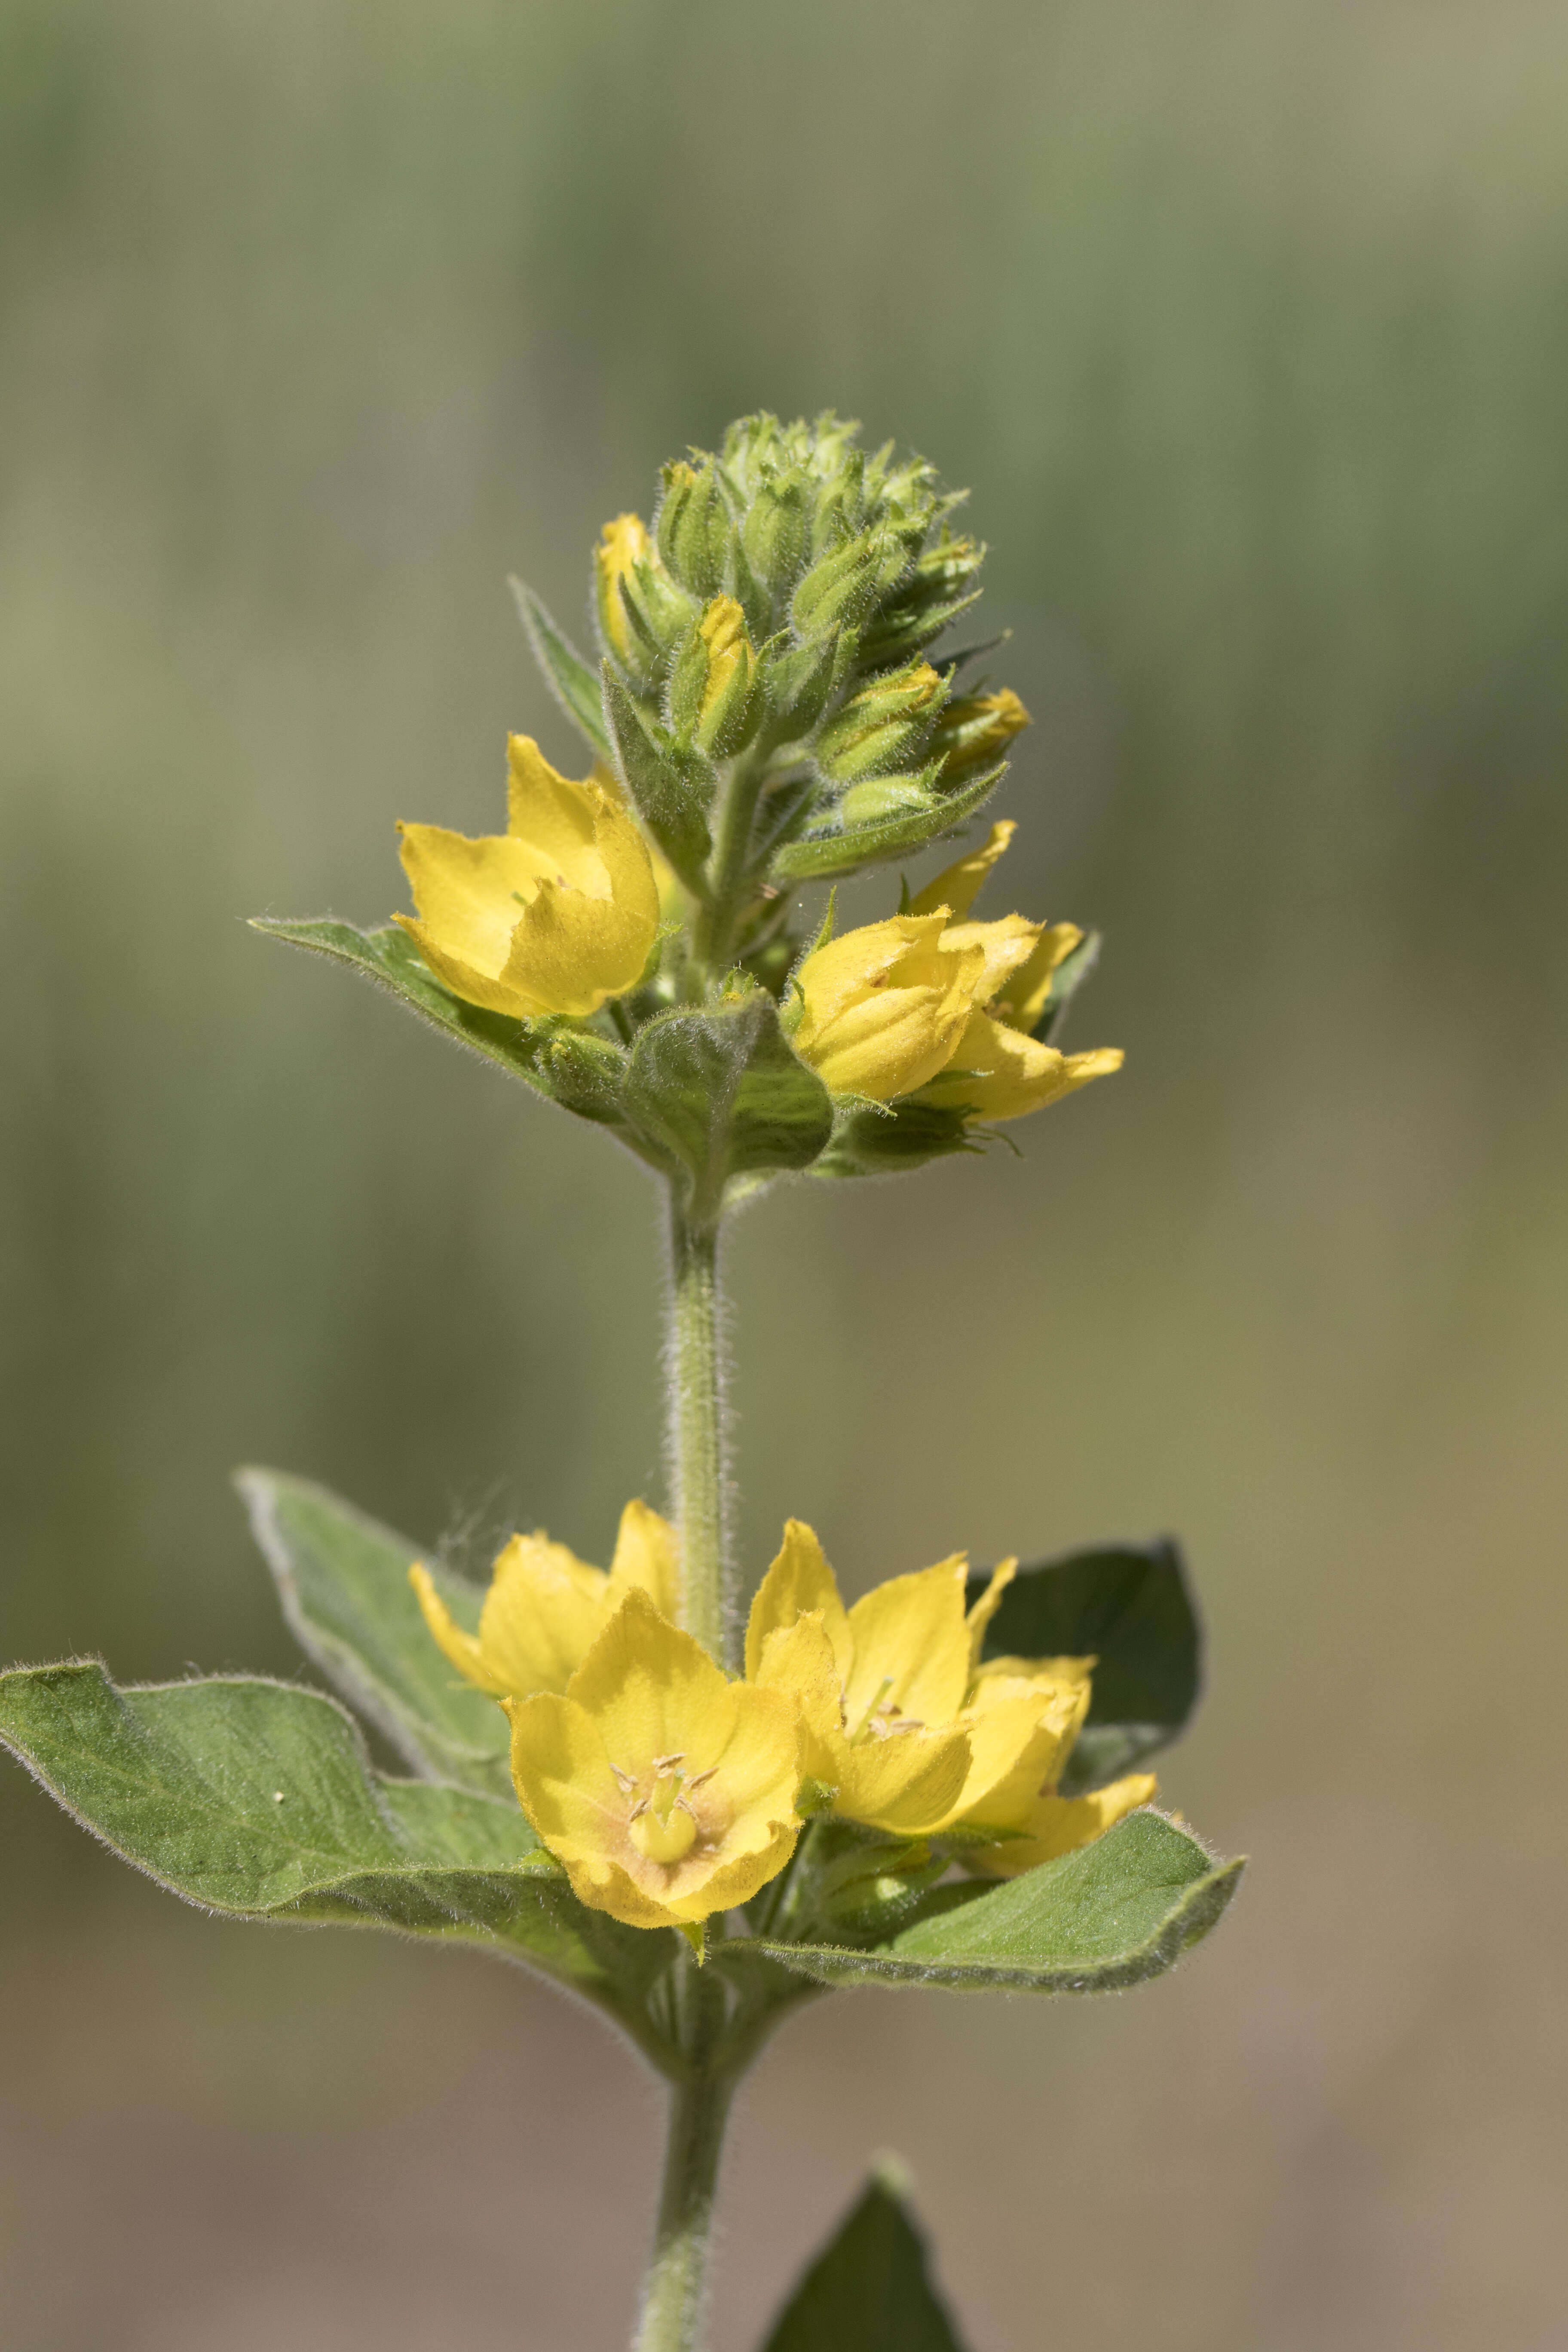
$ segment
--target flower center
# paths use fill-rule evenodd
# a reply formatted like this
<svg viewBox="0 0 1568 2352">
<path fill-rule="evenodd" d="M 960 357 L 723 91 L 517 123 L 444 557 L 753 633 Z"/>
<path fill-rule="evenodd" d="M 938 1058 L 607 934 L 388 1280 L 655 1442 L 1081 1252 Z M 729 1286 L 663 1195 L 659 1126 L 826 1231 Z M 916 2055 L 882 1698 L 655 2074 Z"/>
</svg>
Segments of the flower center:
<svg viewBox="0 0 1568 2352">
<path fill-rule="evenodd" d="M 683 1859 L 698 1840 L 700 1827 L 687 1793 L 710 1779 L 714 1768 L 692 1776 L 684 1770 L 684 1750 L 653 1759 L 647 1774 L 637 1778 L 615 1769 L 616 1780 L 627 1795 L 635 1798 L 627 1816 L 628 1832 L 633 1844 L 647 1860 L 670 1866 Z"/>
</svg>

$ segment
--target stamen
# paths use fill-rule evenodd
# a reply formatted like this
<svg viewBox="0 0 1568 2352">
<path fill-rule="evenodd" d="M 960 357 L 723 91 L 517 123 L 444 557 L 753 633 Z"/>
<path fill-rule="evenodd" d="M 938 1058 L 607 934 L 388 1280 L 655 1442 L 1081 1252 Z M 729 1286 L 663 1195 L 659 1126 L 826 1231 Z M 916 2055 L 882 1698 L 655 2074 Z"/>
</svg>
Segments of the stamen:
<svg viewBox="0 0 1568 2352">
<path fill-rule="evenodd" d="M 677 1751 L 669 1755 L 653 1759 L 651 1769 L 656 1777 L 660 1776 L 671 1770 L 684 1760 L 685 1751 Z"/>
<path fill-rule="evenodd" d="M 690 1777 L 686 1784 L 689 1789 L 696 1789 L 713 1777 L 719 1768 L 715 1765 L 696 1775 Z"/>
<path fill-rule="evenodd" d="M 637 1784 L 634 1776 L 625 1771 L 612 1762 L 610 1766 L 610 1769 L 623 1793 L 630 1795 Z"/>
<path fill-rule="evenodd" d="M 634 1822 L 649 1811 L 651 1800 L 644 1796 L 632 1810 L 628 1816 L 628 1822 Z"/>
</svg>

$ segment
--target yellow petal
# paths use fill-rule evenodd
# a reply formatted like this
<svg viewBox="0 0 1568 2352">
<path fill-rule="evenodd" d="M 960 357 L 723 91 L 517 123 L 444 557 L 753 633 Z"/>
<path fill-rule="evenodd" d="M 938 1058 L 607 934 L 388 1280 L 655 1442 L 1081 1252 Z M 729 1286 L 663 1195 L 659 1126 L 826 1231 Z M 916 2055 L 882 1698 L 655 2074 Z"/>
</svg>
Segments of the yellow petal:
<svg viewBox="0 0 1568 2352">
<path fill-rule="evenodd" d="M 606 796 L 599 783 L 573 782 L 553 770 L 532 738 L 512 735 L 508 743 L 508 837 L 523 846 L 534 866 L 536 881 L 549 880 L 598 896 L 605 895 L 606 884 L 595 837 L 599 814 Z"/>
<path fill-rule="evenodd" d="M 1013 821 L 1002 821 L 993 824 L 984 844 L 944 869 L 912 899 L 908 912 L 916 916 L 929 916 L 944 906 L 953 919 L 964 918 L 990 871 L 1005 852 L 1017 828 Z"/>
<path fill-rule="evenodd" d="M 751 1607 L 746 1641 L 745 1669 L 749 1679 L 756 1680 L 766 1642 L 773 1631 L 793 1626 L 800 1616 L 815 1612 L 820 1618 L 840 1682 L 848 1675 L 853 1654 L 847 1617 L 834 1575 L 813 1528 L 794 1518 L 786 1521 L 781 1549 L 759 1587 Z"/>
<path fill-rule="evenodd" d="M 1016 1556 L 1001 1561 L 994 1570 L 984 1592 L 968 1612 L 966 1620 L 970 1641 L 971 1675 L 978 1671 L 984 1637 L 1001 1602 L 1004 1593 L 1016 1576 L 1017 1562 Z"/>
<path fill-rule="evenodd" d="M 804 1773 L 836 1790 L 846 1778 L 849 1750 L 844 1732 L 840 1674 L 821 1612 L 816 1610 L 768 1633 L 752 1664 L 748 1638 L 748 1677 L 760 1688 L 780 1691 L 798 1707 L 803 1727 L 802 1766 Z"/>
<path fill-rule="evenodd" d="M 634 1588 L 603 1627 L 572 1680 L 568 1694 L 594 1714 L 612 1753 L 646 1758 L 681 1750 L 694 1774 L 714 1763 L 734 1727 L 736 1690 L 700 1643 L 661 1615 L 646 1593 Z"/>
<path fill-rule="evenodd" d="M 486 1669 L 503 1689 L 522 1698 L 537 1692 L 563 1692 L 605 1622 L 607 1580 L 602 1571 L 578 1560 L 568 1549 L 540 1533 L 514 1536 L 499 1555 L 480 1619 L 479 1640 Z"/>
<path fill-rule="evenodd" d="M 1032 959 L 1043 928 L 1016 914 L 990 922 L 951 922 L 942 940 L 944 952 L 954 953 L 978 950 L 980 963 L 978 975 L 967 983 L 972 1003 L 984 1006 L 1010 976 Z"/>
<path fill-rule="evenodd" d="M 1132 1811 L 1152 1800 L 1158 1787 L 1154 1775 L 1135 1773 L 1081 1798 L 1068 1800 L 1050 1795 L 1038 1798 L 1029 1819 L 1026 1836 L 976 1850 L 969 1864 L 989 1875 L 1010 1877 L 1091 1843 Z"/>
<path fill-rule="evenodd" d="M 747 1899 L 784 1864 L 798 1832 L 793 1803 L 800 1777 L 800 1730 L 795 1706 L 780 1693 L 730 1682 L 697 1642 L 662 1618 L 642 1589 L 633 1587 L 600 1634 L 565 1695 L 510 1703 L 513 1776 L 521 1801 L 542 1838 L 563 1862 L 580 1897 L 636 1927 L 691 1923 Z M 642 1853 L 633 1835 L 631 1790 L 679 1764 L 697 1833 L 679 1854 L 664 1860 Z"/>
<path fill-rule="evenodd" d="M 1032 1031 L 1043 1013 L 1049 994 L 1052 976 L 1060 964 L 1080 945 L 1084 935 L 1079 927 L 1068 921 L 1045 928 L 1030 958 L 1012 974 L 991 1006 L 995 1017 L 1024 1032 Z"/>
<path fill-rule="evenodd" d="M 921 950 L 934 959 L 945 924 L 945 914 L 935 913 L 923 918 L 896 917 L 843 933 L 805 959 L 796 977 L 805 1011 L 797 1036 L 814 1037 L 873 987 L 880 987 L 901 961 L 918 960 Z M 933 966 L 928 971 L 911 971 L 910 977 L 933 982 L 942 976 Z"/>
<path fill-rule="evenodd" d="M 860 1095 L 882 1102 L 913 1092 L 942 1071 L 963 1035 L 971 1007 L 967 993 L 956 983 L 949 987 L 890 988 L 859 1002 L 838 1015 L 825 1037 L 795 1038 L 795 1048 L 834 1093 Z"/>
<path fill-rule="evenodd" d="M 977 1686 L 974 1701 L 963 1718 L 973 1748 L 971 1771 L 954 1816 L 968 1824 L 1016 1831 L 1031 1824 L 1042 1791 L 1056 1785 L 1080 1728 L 1091 1696 L 1087 1679 L 1049 1686 L 1018 1677 L 985 1676 Z"/>
<path fill-rule="evenodd" d="M 897 1833 L 918 1834 L 948 1819 L 960 1800 L 971 1768 L 970 1742 L 963 1729 L 908 1731 L 881 1739 L 869 1739 L 849 1748 L 833 1807 L 839 1815 Z"/>
<path fill-rule="evenodd" d="M 621 1517 L 606 1598 L 613 1608 L 634 1585 L 647 1593 L 662 1614 L 675 1622 L 679 1617 L 680 1580 L 679 1545 L 675 1528 L 640 1499 L 627 1503 Z"/>
<path fill-rule="evenodd" d="M 536 1014 L 557 1013 L 586 1016 L 608 999 L 634 986 L 644 970 L 658 925 L 658 890 L 647 849 L 631 817 L 595 787 L 584 787 L 597 801 L 594 839 L 595 887 L 592 889 L 542 880 L 513 930 L 503 980 Z"/>
<path fill-rule="evenodd" d="M 408 1578 L 416 1596 L 426 1627 L 443 1652 L 465 1678 L 492 1697 L 504 1696 L 510 1686 L 499 1679 L 487 1666 L 479 1640 L 456 1624 L 423 1562 L 411 1565 Z"/>
<path fill-rule="evenodd" d="M 1124 1057 L 1119 1049 L 1100 1049 L 1066 1056 L 977 1012 L 973 1013 L 946 1068 L 927 1087 L 925 1098 L 993 1122 L 1035 1112 L 1093 1079 L 1121 1068 Z"/>
<path fill-rule="evenodd" d="M 845 1688 L 846 1717 L 852 1744 L 871 1711 L 889 1707 L 931 1727 L 946 1727 L 960 1711 L 970 1677 L 970 1646 L 964 1613 L 966 1564 L 961 1554 L 932 1568 L 880 1583 L 853 1606 L 848 1622 L 854 1646 L 853 1665 Z"/>
<path fill-rule="evenodd" d="M 521 1013 L 515 989 L 501 978 L 517 926 L 538 887 L 537 860 L 526 845 L 504 836 L 470 838 L 437 826 L 402 823 L 400 854 L 418 913 L 418 920 L 395 916 L 437 974 L 458 992 L 496 1011 Z"/>
</svg>

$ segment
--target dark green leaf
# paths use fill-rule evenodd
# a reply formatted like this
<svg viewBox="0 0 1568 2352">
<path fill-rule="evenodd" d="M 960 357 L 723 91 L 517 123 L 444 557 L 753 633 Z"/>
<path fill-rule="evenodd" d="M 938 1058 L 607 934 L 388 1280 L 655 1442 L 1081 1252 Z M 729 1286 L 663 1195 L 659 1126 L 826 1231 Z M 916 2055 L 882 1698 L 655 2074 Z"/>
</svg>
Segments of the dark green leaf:
<svg viewBox="0 0 1568 2352">
<path fill-rule="evenodd" d="M 599 676 L 574 651 L 535 593 L 514 576 L 510 583 L 536 662 L 563 712 L 580 730 L 599 758 L 608 762 L 612 754 L 604 719 Z"/>
<path fill-rule="evenodd" d="M 890 2165 L 883 2165 L 829 2242 L 806 2272 L 767 2339 L 763 2352 L 963 2352 L 950 2317 L 929 2276 L 926 2241 L 911 2215 L 901 2179 Z"/>
<path fill-rule="evenodd" d="M 1100 1547 L 1023 1570 L 1009 1586 L 986 1633 L 984 1656 L 1097 1656 L 1089 1712 L 1062 1783 L 1062 1793 L 1072 1796 L 1118 1776 L 1175 1738 L 1189 1720 L 1200 1695 L 1202 1635 L 1179 1548 L 1165 1538 L 1148 1545 Z M 969 1588 L 972 1601 L 984 1589 L 984 1578 L 975 1578 Z"/>
<path fill-rule="evenodd" d="M 1216 1865 L 1196 1839 L 1162 1814 L 1147 1810 L 1135 1812 L 1091 1844 L 973 1895 L 958 1889 L 955 1899 L 871 1950 L 759 1941 L 757 1949 L 824 1984 L 926 1984 L 961 1991 L 999 1989 L 1052 1993 L 1111 1991 L 1162 1973 L 1215 1925 L 1229 1900 L 1243 1865 L 1239 1861 Z"/>
<path fill-rule="evenodd" d="M 988 797 L 1005 771 L 1005 762 L 950 793 L 925 792 L 916 803 L 861 824 L 814 829 L 778 850 L 773 862 L 773 877 L 778 881 L 816 880 L 847 874 L 870 865 L 912 855 L 963 824 Z"/>
<path fill-rule="evenodd" d="M 780 1030 L 776 1005 L 763 991 L 756 989 L 713 1008 L 666 1014 L 648 1023 L 637 1035 L 623 1096 L 626 1112 L 669 1165 L 684 1175 L 695 1202 L 716 1207 L 725 1187 L 742 1179 L 805 1168 L 819 1154 L 832 1132 L 832 1106 L 823 1082 L 795 1057 Z"/>
<path fill-rule="evenodd" d="M 482 1594 L 443 1569 L 430 1554 L 310 1481 L 263 1469 L 247 1469 L 236 1475 L 254 1534 L 278 1584 L 284 1612 L 300 1643 L 341 1692 L 387 1736 L 417 1771 L 510 1800 L 507 1721 L 494 1702 L 462 1681 L 429 1634 L 408 1580 L 409 1564 L 423 1558 L 456 1620 L 467 1632 L 476 1630 Z"/>
<path fill-rule="evenodd" d="M 237 1676 L 118 1690 L 97 1661 L 0 1674 L 0 1739 L 76 1819 L 132 1864 L 201 1907 L 245 1919 L 366 1925 L 479 1946 L 539 1968 L 610 2010 L 647 2046 L 645 1992 L 673 1958 L 674 1936 L 627 1929 L 579 1904 L 514 1804 L 443 1787 L 386 1780 L 372 1771 L 357 1727 L 333 1699 L 296 1686 Z"/>
</svg>

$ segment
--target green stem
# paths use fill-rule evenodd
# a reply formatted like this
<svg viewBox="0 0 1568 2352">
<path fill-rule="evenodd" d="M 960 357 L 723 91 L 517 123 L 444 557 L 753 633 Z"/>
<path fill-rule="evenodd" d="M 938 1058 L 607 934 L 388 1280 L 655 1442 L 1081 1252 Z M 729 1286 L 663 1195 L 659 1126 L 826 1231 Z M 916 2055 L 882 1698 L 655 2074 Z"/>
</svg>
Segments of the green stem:
<svg viewBox="0 0 1568 2352">
<path fill-rule="evenodd" d="M 708 2250 L 720 2157 L 733 2085 L 730 2074 L 699 2066 L 672 2084 L 664 2169 L 655 2240 L 634 2352 L 694 2352 L 704 2296 Z"/>
<path fill-rule="evenodd" d="M 716 1659 L 726 1660 L 731 1612 L 726 1572 L 726 1486 L 723 1454 L 723 1339 L 718 1261 L 719 1219 L 694 1220 L 672 1191 L 670 1214 L 671 1282 L 667 1369 L 669 1407 L 668 1434 L 671 1485 L 683 1548 L 682 1623 Z"/>
</svg>

